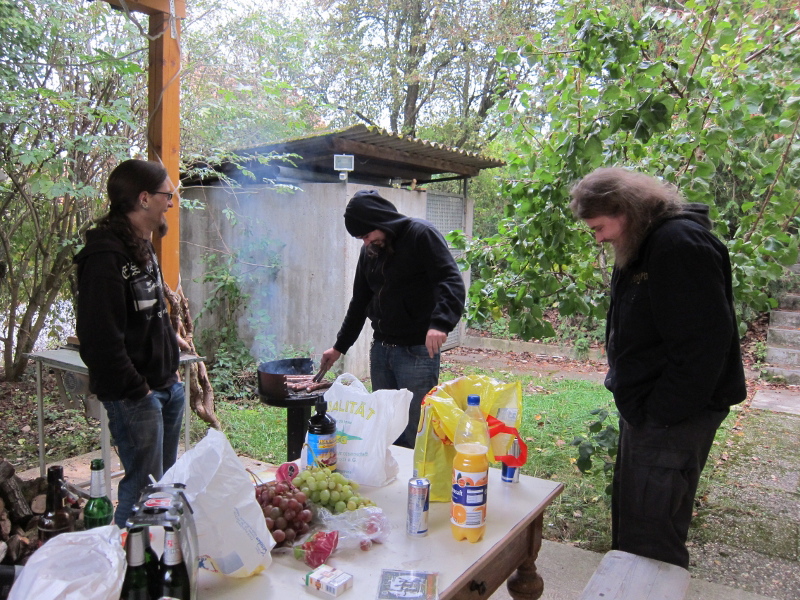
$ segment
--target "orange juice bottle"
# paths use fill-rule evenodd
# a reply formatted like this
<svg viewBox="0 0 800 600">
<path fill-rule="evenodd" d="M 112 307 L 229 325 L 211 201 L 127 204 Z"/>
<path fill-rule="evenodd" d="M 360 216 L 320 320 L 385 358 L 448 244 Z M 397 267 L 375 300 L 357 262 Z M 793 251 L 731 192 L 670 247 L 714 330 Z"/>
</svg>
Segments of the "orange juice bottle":
<svg viewBox="0 0 800 600">
<path fill-rule="evenodd" d="M 456 454 L 453 464 L 451 514 L 451 528 L 454 539 L 459 540 L 467 539 L 471 543 L 478 542 L 483 536 L 486 526 L 486 514 L 489 460 L 488 461 L 489 436 L 488 427 L 479 407 L 480 399 L 479 395 L 470 395 L 467 399 L 467 408 L 456 429 L 454 443 Z"/>
</svg>

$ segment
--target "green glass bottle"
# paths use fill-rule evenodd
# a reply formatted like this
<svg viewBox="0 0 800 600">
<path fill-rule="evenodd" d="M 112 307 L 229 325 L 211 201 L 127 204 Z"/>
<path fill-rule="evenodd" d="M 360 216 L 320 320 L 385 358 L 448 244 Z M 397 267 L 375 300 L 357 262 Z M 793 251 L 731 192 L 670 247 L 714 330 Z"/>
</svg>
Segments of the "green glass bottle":
<svg viewBox="0 0 800 600">
<path fill-rule="evenodd" d="M 120 600 L 153 600 L 150 590 L 144 552 L 143 529 L 139 526 L 128 531 L 126 542 L 126 554 L 127 566 L 123 582 Z"/>
<path fill-rule="evenodd" d="M 160 597 L 160 591 L 161 587 L 160 578 L 160 562 L 157 554 L 150 544 L 150 535 L 149 526 L 143 526 L 143 534 L 145 561 L 145 566 L 148 572 L 148 579 L 150 583 L 150 590 L 151 596 L 155 599 Z"/>
<path fill-rule="evenodd" d="M 165 527 L 164 551 L 161 558 L 161 585 L 160 600 L 190 600 L 190 581 L 187 567 L 183 559 L 178 532 L 170 527 Z"/>
<path fill-rule="evenodd" d="M 107 495 L 105 487 L 104 468 L 104 463 L 103 459 L 93 459 L 91 462 L 90 498 L 84 507 L 84 525 L 87 530 L 93 528 L 109 525 L 113 517 L 113 506 L 111 501 Z"/>
</svg>

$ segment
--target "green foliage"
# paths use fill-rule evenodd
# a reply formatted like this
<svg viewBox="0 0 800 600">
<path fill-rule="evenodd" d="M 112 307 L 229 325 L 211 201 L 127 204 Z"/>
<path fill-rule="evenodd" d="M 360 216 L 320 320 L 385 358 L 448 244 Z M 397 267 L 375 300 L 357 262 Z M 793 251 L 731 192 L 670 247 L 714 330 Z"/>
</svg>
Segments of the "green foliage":
<svg viewBox="0 0 800 600">
<path fill-rule="evenodd" d="M 728 244 L 734 271 L 736 301 L 759 313 L 776 306 L 767 289 L 798 256 L 800 165 L 800 37 L 794 29 L 799 14 L 789 3 L 777 1 L 752 5 L 722 0 L 716 8 L 690 0 L 680 12 L 655 6 L 638 15 L 597 2 L 566 3 L 549 35 L 536 35 L 516 50 L 500 50 L 497 57 L 505 65 L 504 84 L 516 90 L 518 107 L 510 107 L 504 118 L 518 143 L 508 159 L 511 176 L 501 190 L 508 203 L 496 235 L 468 243 L 464 236 L 452 236 L 456 246 L 468 249 L 462 262 L 474 270 L 467 319 L 479 323 L 506 310 L 512 331 L 527 340 L 553 335 L 543 317 L 544 309 L 557 307 L 561 315 L 583 314 L 600 320 L 605 314 L 609 270 L 603 250 L 596 247 L 584 227 L 569 212 L 569 185 L 599 166 L 626 165 L 661 177 L 677 185 L 689 201 L 709 204 L 718 235 Z M 532 64 L 539 74 L 534 83 L 520 74 Z"/>
<path fill-rule="evenodd" d="M 80 235 L 103 210 L 102 192 L 107 166 L 129 156 L 130 146 L 144 146 L 141 108 L 147 105 L 142 85 L 137 85 L 141 61 L 147 61 L 140 40 L 126 34 L 125 23 L 103 2 L 76 9 L 73 5 L 53 0 L 40 0 L 36 2 L 0 3 L 0 194 L 0 261 L 8 268 L 0 288 L 3 358 L 6 378 L 18 380 L 27 364 L 26 358 L 44 327 L 49 311 L 58 299 L 71 296 L 69 277 L 73 270 L 72 257 L 80 242 Z"/>
<path fill-rule="evenodd" d="M 602 473 L 608 477 L 612 475 L 619 444 L 618 413 L 604 408 L 598 408 L 589 413 L 597 418 L 588 425 L 589 436 L 577 435 L 570 444 L 578 447 L 578 458 L 576 464 L 580 471 L 585 474 L 593 474 L 593 458 L 602 462 Z M 611 483 L 605 488 L 606 494 L 611 495 Z M 610 416 L 612 421 L 606 423 Z"/>
</svg>

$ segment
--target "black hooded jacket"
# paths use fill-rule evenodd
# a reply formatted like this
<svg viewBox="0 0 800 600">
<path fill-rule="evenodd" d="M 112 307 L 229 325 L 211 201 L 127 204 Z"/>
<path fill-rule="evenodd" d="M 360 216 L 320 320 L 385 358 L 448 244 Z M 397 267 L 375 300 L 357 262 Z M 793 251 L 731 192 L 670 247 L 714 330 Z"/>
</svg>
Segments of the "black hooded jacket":
<svg viewBox="0 0 800 600">
<path fill-rule="evenodd" d="M 369 256 L 364 246 L 359 256 L 353 286 L 353 295 L 334 347 L 344 354 L 355 343 L 368 316 L 371 321 L 375 339 L 398 345 L 424 345 L 428 329 L 434 329 L 447 333 L 454 329 L 460 318 L 465 304 L 465 289 L 462 277 L 442 235 L 431 223 L 421 219 L 408 217 L 398 213 L 394 205 L 373 190 L 357 192 L 348 204 L 345 213 L 345 224 L 351 235 L 360 236 L 378 229 L 388 234 L 389 247 L 375 257 Z"/>
<path fill-rule="evenodd" d="M 616 405 L 622 417 L 633 426 L 645 423 L 670 426 L 693 416 L 705 409 L 725 409 L 747 397 L 737 323 L 733 302 L 731 266 L 727 248 L 710 231 L 707 206 L 690 204 L 684 212 L 657 225 L 644 240 L 636 257 L 624 269 L 614 268 L 611 286 L 611 306 L 608 313 L 606 339 L 609 367 L 605 385 L 614 395 Z"/>
<path fill-rule="evenodd" d="M 179 363 L 179 352 L 176 335 L 171 325 L 165 303 L 160 274 L 155 257 L 146 270 L 140 269 L 118 237 L 105 230 L 94 229 L 87 232 L 87 243 L 74 260 L 78 267 L 78 307 L 76 332 L 80 341 L 80 354 L 89 371 L 90 389 L 100 400 L 141 399 L 152 389 L 163 389 L 176 382 Z"/>
</svg>

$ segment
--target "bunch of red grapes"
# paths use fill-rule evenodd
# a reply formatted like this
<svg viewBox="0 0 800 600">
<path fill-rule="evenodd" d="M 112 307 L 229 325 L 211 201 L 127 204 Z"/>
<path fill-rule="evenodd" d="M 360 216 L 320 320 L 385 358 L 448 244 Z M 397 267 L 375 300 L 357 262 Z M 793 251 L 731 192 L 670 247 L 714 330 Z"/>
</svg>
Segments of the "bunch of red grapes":
<svg viewBox="0 0 800 600">
<path fill-rule="evenodd" d="M 307 495 L 288 482 L 271 481 L 256 486 L 255 490 L 256 498 L 262 508 L 268 528 L 277 546 L 291 545 L 296 538 L 308 532 L 313 515 Z"/>
</svg>

